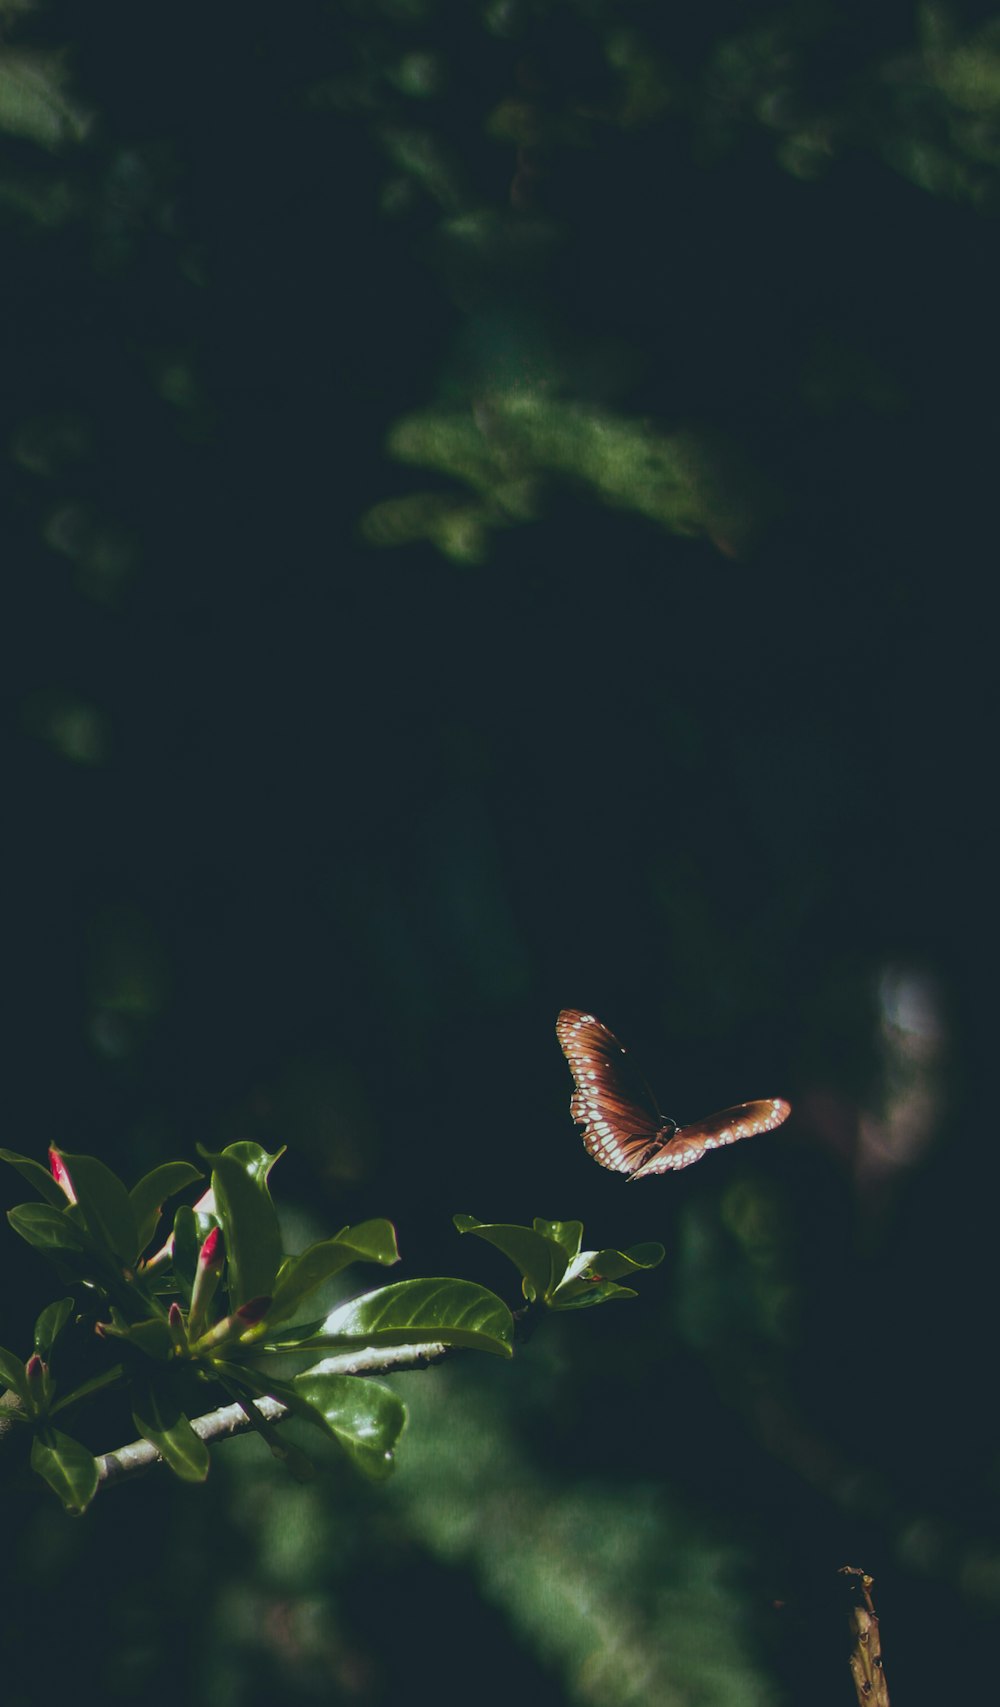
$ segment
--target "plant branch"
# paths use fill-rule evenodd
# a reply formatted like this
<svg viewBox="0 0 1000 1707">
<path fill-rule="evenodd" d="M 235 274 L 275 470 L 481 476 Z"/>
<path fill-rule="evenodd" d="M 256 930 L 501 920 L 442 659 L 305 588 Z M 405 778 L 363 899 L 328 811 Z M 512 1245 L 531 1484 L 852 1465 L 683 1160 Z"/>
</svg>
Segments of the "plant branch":
<svg viewBox="0 0 1000 1707">
<path fill-rule="evenodd" d="M 375 1374 L 423 1367 L 445 1354 L 448 1348 L 442 1343 L 366 1349 L 325 1358 L 317 1367 L 324 1373 L 351 1374 Z M 147 1440 L 139 1440 L 97 1458 L 100 1485 L 107 1486 L 144 1472 L 162 1461 L 160 1453 Z M 254 1426 L 241 1403 L 232 1403 L 192 1420 L 192 1429 L 208 1445 L 248 1431 Z M 252 1402 L 262 1421 L 270 1425 L 282 1422 L 290 1415 L 288 1408 L 275 1398 L 263 1397 Z"/>
</svg>

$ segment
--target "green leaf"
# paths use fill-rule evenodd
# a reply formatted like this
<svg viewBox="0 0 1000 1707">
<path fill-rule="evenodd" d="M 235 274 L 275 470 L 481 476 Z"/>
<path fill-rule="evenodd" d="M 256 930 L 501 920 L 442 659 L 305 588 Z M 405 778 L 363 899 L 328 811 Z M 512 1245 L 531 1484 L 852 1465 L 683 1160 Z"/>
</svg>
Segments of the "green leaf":
<svg viewBox="0 0 1000 1707">
<path fill-rule="evenodd" d="M 252 1400 L 268 1394 L 277 1399 L 292 1412 L 315 1424 L 320 1420 L 287 1383 L 274 1383 L 241 1366 L 217 1362 L 212 1371 L 220 1383 L 241 1406 L 251 1427 L 265 1442 L 276 1459 L 283 1463 L 297 1481 L 313 1481 L 319 1473 L 313 1461 L 271 1422 L 263 1417 Z"/>
<path fill-rule="evenodd" d="M 266 1351 L 279 1350 L 290 1350 L 301 1346 L 309 1348 L 319 1343 L 317 1336 L 322 1334 L 325 1318 L 318 1318 L 308 1322 L 280 1328 L 273 1334 L 265 1333 L 256 1337 L 266 1342 L 259 1348 Z M 263 1325 L 267 1328 L 267 1316 Z"/>
<path fill-rule="evenodd" d="M 389 1266 L 400 1260 L 394 1225 L 384 1218 L 375 1218 L 344 1229 L 336 1237 L 338 1243 L 342 1243 L 353 1251 L 357 1260 L 370 1261 Z"/>
<path fill-rule="evenodd" d="M 558 1309 L 587 1307 L 618 1298 L 637 1296 L 633 1289 L 613 1285 L 619 1278 L 658 1266 L 665 1254 L 664 1247 L 657 1242 L 649 1242 L 631 1248 L 628 1252 L 606 1249 L 599 1251 L 580 1252 L 568 1268 L 564 1279 L 550 1301 L 552 1307 Z"/>
<path fill-rule="evenodd" d="M 99 1479 L 97 1462 L 93 1456 L 80 1442 L 52 1427 L 47 1427 L 32 1443 L 31 1467 L 48 1483 L 71 1515 L 79 1515 L 85 1510 L 97 1490 Z"/>
<path fill-rule="evenodd" d="M 394 1469 L 394 1448 L 406 1424 L 406 1409 L 397 1394 L 379 1382 L 357 1376 L 322 1372 L 321 1366 L 293 1378 L 292 1386 L 297 1395 L 310 1406 L 323 1426 L 345 1449 L 357 1467 L 372 1479 L 382 1480 Z"/>
<path fill-rule="evenodd" d="M 161 1317 L 153 1317 L 132 1323 L 126 1323 L 120 1320 L 104 1324 L 104 1333 L 108 1336 L 126 1341 L 143 1354 L 158 1361 L 166 1361 L 174 1356 L 174 1340 L 166 1320 Z"/>
<path fill-rule="evenodd" d="M 150 1171 L 134 1186 L 129 1194 L 136 1223 L 136 1256 L 146 1249 L 153 1237 L 166 1199 L 192 1182 L 202 1177 L 201 1171 L 191 1163 L 179 1160 L 161 1164 Z"/>
<path fill-rule="evenodd" d="M 665 1247 L 657 1241 L 648 1241 L 631 1247 L 622 1254 L 626 1261 L 638 1268 L 645 1269 L 652 1269 L 662 1263 L 666 1254 Z"/>
<path fill-rule="evenodd" d="M 57 1207 L 65 1207 L 67 1200 L 65 1194 L 47 1168 L 32 1158 L 25 1157 L 7 1149 L 0 1149 L 0 1159 L 11 1165 L 31 1184 L 48 1203 Z"/>
<path fill-rule="evenodd" d="M 48 1358 L 51 1348 L 72 1312 L 74 1305 L 74 1298 L 68 1297 L 52 1303 L 45 1308 L 36 1320 L 34 1334 L 34 1349 L 42 1358 Z"/>
<path fill-rule="evenodd" d="M 283 1320 L 293 1313 L 301 1301 L 325 1281 L 356 1260 L 374 1261 L 386 1265 L 399 1261 L 394 1228 L 389 1221 L 377 1219 L 343 1230 L 332 1238 L 312 1245 L 299 1255 L 285 1259 L 279 1272 L 267 1318 L 269 1324 Z"/>
<path fill-rule="evenodd" d="M 579 1221 L 551 1221 L 535 1218 L 533 1224 L 534 1230 L 543 1236 L 556 1241 L 564 1250 L 568 1259 L 572 1261 L 580 1251 L 583 1233 L 583 1224 Z"/>
<path fill-rule="evenodd" d="M 323 1323 L 314 1343 L 328 1346 L 417 1344 L 435 1342 L 489 1351 L 502 1356 L 512 1356 L 513 1320 L 505 1304 L 494 1294 L 473 1283 L 444 1277 L 399 1282 L 365 1295 L 334 1310 Z"/>
<path fill-rule="evenodd" d="M 452 1218 L 460 1233 L 471 1232 L 500 1249 L 515 1265 L 523 1276 L 522 1288 L 527 1299 L 547 1298 L 559 1283 L 567 1267 L 567 1254 L 559 1243 L 535 1230 L 512 1224 L 485 1224 L 468 1215 L 457 1215 Z"/>
<path fill-rule="evenodd" d="M 176 1210 L 173 1226 L 173 1244 L 172 1265 L 173 1273 L 185 1298 L 190 1299 L 196 1272 L 201 1241 L 195 1213 L 191 1206 L 183 1205 Z"/>
<path fill-rule="evenodd" d="M 568 1269 L 565 1284 L 569 1284 L 582 1270 L 597 1271 L 603 1279 L 612 1280 L 658 1266 L 664 1260 L 665 1250 L 661 1243 L 649 1242 L 632 1248 L 624 1252 L 609 1248 L 594 1252 L 581 1252 Z"/>
<path fill-rule="evenodd" d="M 62 1209 L 33 1202 L 17 1206 L 8 1211 L 8 1220 L 15 1231 L 31 1245 L 48 1253 L 91 1253 L 91 1242 L 84 1231 L 71 1220 L 67 1212 L 68 1204 Z"/>
<path fill-rule="evenodd" d="M 171 1469 L 182 1481 L 203 1482 L 209 1474 L 210 1458 L 208 1446 L 195 1432 L 189 1420 L 175 1400 L 169 1383 L 148 1381 L 137 1384 L 133 1420 L 140 1435 L 154 1446 Z"/>
<path fill-rule="evenodd" d="M 96 1243 L 125 1265 L 135 1261 L 137 1236 L 135 1216 L 128 1191 L 115 1173 L 97 1158 L 84 1155 L 74 1155 L 57 1148 L 56 1153 L 65 1165 L 86 1227 Z"/>
<path fill-rule="evenodd" d="M 281 1238 L 277 1215 L 266 1184 L 266 1172 L 260 1159 L 265 1157 L 269 1165 L 275 1160 L 257 1146 L 247 1143 L 220 1154 L 201 1152 L 212 1167 L 212 1189 L 225 1240 L 228 1263 L 228 1283 L 231 1306 L 235 1309 L 248 1300 L 273 1293 L 275 1277 L 282 1260 Z M 246 1158 L 246 1164 L 229 1152 L 238 1150 L 256 1153 Z"/>
<path fill-rule="evenodd" d="M 6 1349 L 0 1347 L 0 1383 L 15 1392 L 23 1401 L 27 1402 L 28 1392 L 24 1362 Z"/>
<path fill-rule="evenodd" d="M 548 1303 L 553 1310 L 570 1310 L 596 1306 L 615 1299 L 633 1298 L 639 1296 L 634 1289 L 619 1286 L 615 1283 L 595 1279 L 589 1280 L 581 1280 L 578 1284 L 578 1288 L 565 1291 L 559 1290 Z"/>
<path fill-rule="evenodd" d="M 238 1162 L 256 1183 L 262 1187 L 266 1186 L 270 1172 L 275 1164 L 285 1153 L 287 1147 L 283 1146 L 277 1153 L 269 1153 L 261 1146 L 250 1140 L 241 1140 L 226 1146 L 222 1153 Z"/>
</svg>

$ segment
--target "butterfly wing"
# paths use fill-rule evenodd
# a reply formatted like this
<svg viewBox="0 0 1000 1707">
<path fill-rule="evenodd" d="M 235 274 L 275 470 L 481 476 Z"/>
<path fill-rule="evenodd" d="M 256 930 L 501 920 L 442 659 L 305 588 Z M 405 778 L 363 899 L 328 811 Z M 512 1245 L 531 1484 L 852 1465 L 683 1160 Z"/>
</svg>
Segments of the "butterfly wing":
<svg viewBox="0 0 1000 1707">
<path fill-rule="evenodd" d="M 791 1111 L 790 1105 L 782 1099 L 774 1098 L 747 1102 L 717 1113 L 676 1130 L 649 1159 L 639 1165 L 632 1177 L 636 1179 L 683 1168 L 698 1160 L 708 1151 L 776 1128 L 787 1119 Z"/>
<path fill-rule="evenodd" d="M 581 1125 L 584 1144 L 589 1154 L 604 1167 L 622 1173 L 635 1175 L 653 1150 L 653 1160 L 662 1153 L 676 1126 L 662 1115 L 646 1082 L 615 1035 L 590 1013 L 564 1008 L 557 1021 L 557 1035 L 573 1076 L 575 1088 L 570 1107 L 573 1119 Z"/>
</svg>

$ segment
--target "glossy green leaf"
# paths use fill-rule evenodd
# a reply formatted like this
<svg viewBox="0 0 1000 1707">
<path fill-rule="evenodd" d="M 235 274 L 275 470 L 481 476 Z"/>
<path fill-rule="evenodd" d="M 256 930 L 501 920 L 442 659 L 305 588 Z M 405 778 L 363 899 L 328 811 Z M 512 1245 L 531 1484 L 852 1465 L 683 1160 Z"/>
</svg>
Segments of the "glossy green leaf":
<svg viewBox="0 0 1000 1707">
<path fill-rule="evenodd" d="M 649 1242 L 624 1252 L 609 1248 L 594 1252 L 581 1252 L 569 1267 L 564 1284 L 570 1284 L 579 1273 L 586 1271 L 598 1272 L 604 1279 L 612 1280 L 658 1266 L 663 1260 L 665 1253 L 664 1247 L 657 1243 Z"/>
<path fill-rule="evenodd" d="M 315 1244 L 296 1256 L 287 1258 L 280 1268 L 267 1320 L 270 1324 L 286 1319 L 315 1288 L 356 1260 L 373 1261 L 386 1265 L 399 1261 L 394 1229 L 390 1221 L 376 1219 L 343 1230 L 332 1238 Z"/>
<path fill-rule="evenodd" d="M 47 1204 L 33 1202 L 17 1206 L 8 1211 L 8 1220 L 15 1231 L 30 1244 L 48 1254 L 91 1252 L 91 1242 L 84 1231 L 67 1213 L 68 1206 L 58 1209 Z"/>
<path fill-rule="evenodd" d="M 276 1424 L 265 1419 L 253 1403 L 253 1399 L 268 1395 L 278 1399 L 292 1411 L 316 1425 L 319 1421 L 312 1409 L 300 1400 L 288 1383 L 275 1382 L 241 1366 L 217 1362 L 214 1366 L 214 1374 L 230 1395 L 240 1403 L 252 1428 L 265 1441 L 273 1455 L 284 1464 L 297 1481 L 313 1481 L 319 1473 L 315 1464 Z"/>
<path fill-rule="evenodd" d="M 173 1226 L 173 1243 L 172 1266 L 173 1272 L 185 1299 L 190 1299 L 196 1272 L 201 1240 L 194 1210 L 190 1206 L 182 1205 L 176 1210 Z"/>
<path fill-rule="evenodd" d="M 263 1147 L 252 1141 L 240 1140 L 225 1147 L 222 1154 L 237 1161 L 240 1165 L 259 1186 L 265 1187 L 274 1164 L 285 1154 L 286 1146 L 274 1153 L 268 1153 Z"/>
<path fill-rule="evenodd" d="M 552 1307 L 559 1309 L 586 1307 L 618 1298 L 636 1296 L 634 1290 L 614 1285 L 619 1278 L 658 1266 L 665 1254 L 664 1247 L 655 1241 L 633 1247 L 626 1252 L 609 1249 L 579 1253 L 569 1267 L 563 1281 L 551 1299 Z"/>
<path fill-rule="evenodd" d="M 496 1295 L 471 1282 L 446 1278 L 428 1278 L 397 1283 L 362 1296 L 334 1310 L 325 1320 L 313 1343 L 317 1345 L 395 1345 L 437 1342 L 489 1351 L 502 1356 L 512 1356 L 513 1320 L 505 1304 Z"/>
<path fill-rule="evenodd" d="M 177 1160 L 159 1165 L 146 1174 L 132 1189 L 129 1194 L 136 1223 L 136 1257 L 145 1249 L 155 1234 L 165 1200 L 202 1176 L 201 1171 L 189 1162 Z"/>
<path fill-rule="evenodd" d="M 259 1146 L 247 1144 L 229 1147 L 259 1153 L 258 1157 L 248 1157 L 246 1165 L 232 1153 L 212 1154 L 202 1151 L 212 1168 L 212 1189 L 226 1244 L 230 1303 L 235 1308 L 253 1298 L 272 1294 L 276 1275 L 282 1260 L 281 1239 L 277 1215 L 268 1190 L 259 1157 L 267 1157 Z"/>
<path fill-rule="evenodd" d="M 6 1349 L 0 1347 L 0 1384 L 14 1391 L 23 1401 L 27 1401 L 28 1391 L 24 1362 Z"/>
<path fill-rule="evenodd" d="M 354 1252 L 356 1260 L 370 1261 L 389 1266 L 400 1260 L 394 1225 L 385 1218 L 375 1218 L 345 1229 L 336 1236 L 338 1242 L 343 1244 Z"/>
<path fill-rule="evenodd" d="M 136 1219 L 128 1192 L 118 1176 L 100 1160 L 91 1156 L 70 1154 L 60 1149 L 56 1152 L 64 1164 L 75 1192 L 82 1220 L 95 1242 L 122 1263 L 130 1264 L 135 1261 L 137 1240 Z"/>
<path fill-rule="evenodd" d="M 565 1290 L 559 1289 L 548 1303 L 553 1310 L 563 1310 L 580 1309 L 599 1305 L 617 1299 L 632 1298 L 639 1296 L 634 1289 L 620 1286 L 616 1283 L 595 1278 L 589 1279 L 584 1278 Z"/>
<path fill-rule="evenodd" d="M 174 1398 L 169 1383 L 149 1381 L 137 1384 L 133 1415 L 134 1424 L 141 1436 L 152 1444 L 174 1473 L 182 1480 L 190 1482 L 203 1482 L 208 1475 L 210 1460 L 208 1445 L 195 1433 L 189 1420 Z"/>
<path fill-rule="evenodd" d="M 394 1448 L 405 1426 L 407 1411 L 396 1393 L 379 1382 L 357 1376 L 329 1373 L 318 1368 L 296 1376 L 291 1384 L 297 1395 L 317 1413 L 323 1425 L 345 1449 L 357 1467 L 372 1479 L 382 1480 L 394 1469 Z"/>
<path fill-rule="evenodd" d="M 84 1511 L 96 1492 L 99 1480 L 98 1467 L 95 1458 L 80 1442 L 52 1427 L 48 1427 L 33 1440 L 31 1455 L 31 1467 L 48 1483 L 71 1515 L 79 1515 Z"/>
<path fill-rule="evenodd" d="M 68 1297 L 53 1302 L 42 1311 L 36 1321 L 34 1332 L 34 1349 L 41 1357 L 47 1358 L 56 1339 L 69 1318 L 74 1306 L 74 1298 Z"/>
<path fill-rule="evenodd" d="M 551 1221 L 535 1218 L 533 1222 L 534 1230 L 543 1236 L 556 1241 L 564 1250 L 569 1261 L 573 1260 L 580 1251 L 583 1233 L 583 1224 L 579 1221 Z"/>
<path fill-rule="evenodd" d="M 0 1158 L 16 1169 L 39 1193 L 50 1204 L 57 1207 L 64 1207 L 67 1201 L 65 1194 L 54 1179 L 49 1169 L 33 1159 L 7 1149 L 0 1148 Z"/>
<path fill-rule="evenodd" d="M 533 1229 L 513 1224 L 486 1224 L 469 1215 L 455 1215 L 452 1220 L 460 1233 L 471 1232 L 498 1248 L 519 1270 L 523 1278 L 523 1292 L 528 1299 L 547 1298 L 561 1280 L 567 1265 L 566 1252 L 559 1243 Z"/>
</svg>

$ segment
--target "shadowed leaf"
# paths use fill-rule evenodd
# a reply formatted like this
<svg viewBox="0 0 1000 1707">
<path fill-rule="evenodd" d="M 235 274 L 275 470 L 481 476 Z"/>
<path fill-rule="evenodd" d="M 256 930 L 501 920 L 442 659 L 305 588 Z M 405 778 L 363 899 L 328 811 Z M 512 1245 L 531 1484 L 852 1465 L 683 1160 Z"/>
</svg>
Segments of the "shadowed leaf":
<svg viewBox="0 0 1000 1707">
<path fill-rule="evenodd" d="M 49 1427 L 33 1441 L 31 1455 L 31 1467 L 48 1483 L 71 1515 L 80 1515 L 91 1501 L 98 1486 L 98 1467 L 93 1455 L 78 1441 L 56 1429 Z"/>
</svg>

